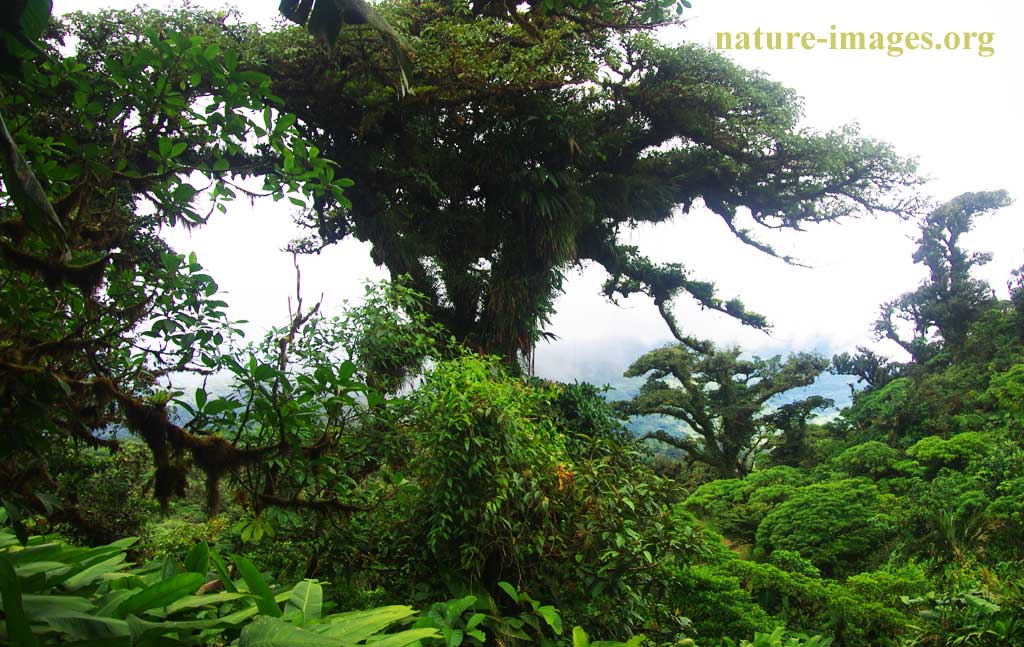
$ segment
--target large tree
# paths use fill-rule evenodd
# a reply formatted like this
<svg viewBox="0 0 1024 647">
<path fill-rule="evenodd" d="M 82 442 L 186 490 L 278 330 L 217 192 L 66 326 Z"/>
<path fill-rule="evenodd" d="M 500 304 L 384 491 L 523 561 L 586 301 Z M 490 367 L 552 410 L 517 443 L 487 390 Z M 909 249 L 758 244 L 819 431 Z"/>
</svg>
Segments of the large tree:
<svg viewBox="0 0 1024 647">
<path fill-rule="evenodd" d="M 274 90 L 298 116 L 326 156 L 339 160 L 355 183 L 344 202 L 323 201 L 302 217 L 314 232 L 300 247 L 310 251 L 350 236 L 371 243 L 373 258 L 396 275 L 411 274 L 414 287 L 431 298 L 433 314 L 462 341 L 511 358 L 529 350 L 541 335 L 567 268 L 593 262 L 608 271 L 607 295 L 649 294 L 677 338 L 687 338 L 672 316 L 672 299 L 682 294 L 758 328 L 768 324 L 738 301 L 719 298 L 712 283 L 694 278 L 681 263 L 656 264 L 619 239 L 623 230 L 645 223 L 662 223 L 701 204 L 709 208 L 744 242 L 772 255 L 776 252 L 749 227 L 793 229 L 866 211 L 898 211 L 908 206 L 889 191 L 915 182 L 911 165 L 882 143 L 860 137 L 853 127 L 820 134 L 800 127 L 801 103 L 792 91 L 701 47 L 665 47 L 649 35 L 650 28 L 669 22 L 665 15 L 646 13 L 647 3 L 582 3 L 590 9 L 565 15 L 542 11 L 539 5 L 497 10 L 460 4 L 403 0 L 376 6 L 415 53 L 409 93 L 402 94 L 392 56 L 376 47 L 379 37 L 370 30 L 343 30 L 330 54 L 313 46 L 307 33 L 293 29 L 265 37 L 259 56 L 274 79 Z"/>
<path fill-rule="evenodd" d="M 918 288 L 884 304 L 875 326 L 876 337 L 893 341 L 909 353 L 915 363 L 922 364 L 944 348 L 955 353 L 963 345 L 969 329 L 997 300 L 989 284 L 971 275 L 973 269 L 991 261 L 991 254 L 969 252 L 962 247 L 961 237 L 971 230 L 976 218 L 1010 204 L 1009 194 L 1002 190 L 964 193 L 935 208 L 921 222 L 917 248 L 913 257 L 914 261 L 927 267 L 929 276 Z"/>
<path fill-rule="evenodd" d="M 650 351 L 635 361 L 624 374 L 628 377 L 648 376 L 637 397 L 620 405 L 622 413 L 633 416 L 658 415 L 674 418 L 685 425 L 686 433 L 674 434 L 659 430 L 647 436 L 683 450 L 690 460 L 706 464 L 721 478 L 742 478 L 751 470 L 756 454 L 780 436 L 785 452 L 784 461 L 800 459 L 798 448 L 808 415 L 831 402 L 816 396 L 790 403 L 769 416 L 766 407 L 771 399 L 792 389 L 810 385 L 829 365 L 825 358 L 811 354 L 795 354 L 784 360 L 780 357 L 743 359 L 739 348 L 719 350 L 707 343 L 701 352 L 682 343 Z"/>
</svg>

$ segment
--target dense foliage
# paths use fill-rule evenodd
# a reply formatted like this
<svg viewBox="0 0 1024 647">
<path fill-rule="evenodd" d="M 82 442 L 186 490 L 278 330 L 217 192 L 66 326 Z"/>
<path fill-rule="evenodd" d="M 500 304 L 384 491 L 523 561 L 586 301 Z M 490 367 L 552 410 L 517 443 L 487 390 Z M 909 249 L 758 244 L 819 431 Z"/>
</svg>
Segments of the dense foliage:
<svg viewBox="0 0 1024 647">
<path fill-rule="evenodd" d="M 917 183 L 908 164 L 886 146 L 845 129 L 824 135 L 802 129 L 794 93 L 699 47 L 664 48 L 648 33 L 690 5 L 684 0 L 493 2 L 283 2 L 282 12 L 334 46 L 328 49 L 300 28 L 261 33 L 229 12 L 110 12 L 51 22 L 45 0 L 18 0 L 0 19 L 0 499 L 0 641 L 13 645 L 470 646 L 635 647 L 652 644 L 767 647 L 1024 645 L 1024 405 L 1024 273 L 1015 272 L 1005 301 L 970 272 L 987 259 L 960 246 L 976 217 L 1009 203 L 1004 192 L 966 193 L 924 216 L 915 260 L 930 270 L 921 287 L 883 306 L 875 333 L 904 347 L 911 359 L 903 363 L 862 348 L 833 358 L 830 369 L 860 378 L 852 405 L 827 424 L 814 415 L 831 404 L 819 396 L 779 398 L 812 382 L 830 363 L 807 352 L 764 360 L 690 338 L 672 316 L 671 299 L 681 293 L 760 328 L 768 323 L 675 264 L 657 265 L 617 238 L 623 228 L 667 219 L 701 200 L 747 244 L 775 253 L 740 224 L 744 208 L 759 226 L 790 227 L 906 205 L 893 189 Z M 303 304 L 300 275 L 286 320 L 246 345 L 198 258 L 176 252 L 160 236 L 166 226 L 200 227 L 238 195 L 291 200 L 315 234 L 293 247 L 308 252 L 351 235 L 367 242 L 394 278 L 337 317 Z M 517 364 L 539 338 L 567 267 L 590 260 L 608 270 L 607 294 L 648 293 L 680 342 L 638 358 L 628 374 L 649 378 L 635 399 L 612 407 L 598 387 L 527 378 Z M 621 415 L 665 414 L 683 422 L 682 433 L 654 433 L 650 445 L 626 432 Z"/>
</svg>

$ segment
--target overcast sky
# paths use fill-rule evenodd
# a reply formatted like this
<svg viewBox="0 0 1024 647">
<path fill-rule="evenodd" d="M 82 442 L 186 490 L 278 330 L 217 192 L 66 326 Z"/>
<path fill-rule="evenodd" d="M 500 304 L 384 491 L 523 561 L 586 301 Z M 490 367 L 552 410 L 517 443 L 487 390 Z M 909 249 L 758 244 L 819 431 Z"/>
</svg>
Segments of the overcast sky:
<svg viewBox="0 0 1024 647">
<path fill-rule="evenodd" d="M 918 157 L 921 171 L 932 179 L 923 191 L 940 202 L 966 191 L 1006 188 L 1019 203 L 983 220 L 966 242 L 973 250 L 994 252 L 994 261 L 981 273 L 1003 293 L 1010 270 L 1024 263 L 1024 186 L 1019 158 L 1024 150 L 1020 78 L 1024 65 L 1024 8 L 1007 0 L 978 0 L 969 4 L 956 0 L 693 0 L 687 25 L 662 34 L 663 40 L 716 46 L 716 32 L 813 32 L 825 38 L 831 31 L 932 32 L 938 41 L 948 32 L 993 32 L 991 57 L 980 57 L 977 50 L 909 51 L 895 58 L 882 51 L 833 51 L 820 46 L 811 51 L 729 51 L 737 63 L 764 71 L 804 97 L 805 125 L 824 130 L 857 121 L 864 135 L 888 141 L 902 154 Z M 814 268 L 789 267 L 735 241 L 717 217 L 696 210 L 668 224 L 631 231 L 628 239 L 657 261 L 683 262 L 697 278 L 715 280 L 723 297 L 740 296 L 751 309 L 767 315 L 775 327 L 771 336 L 745 328 L 723 316 L 700 311 L 682 298 L 675 311 L 685 329 L 723 344 L 738 343 L 757 354 L 814 349 L 831 353 L 871 343 L 870 326 L 881 303 L 917 286 L 924 273 L 912 264 L 914 227 L 887 216 L 816 227 L 804 233 L 765 235 L 766 239 Z M 226 292 L 233 316 L 254 322 L 253 330 L 286 317 L 288 295 L 295 289 L 290 257 L 279 250 L 296 233 L 286 203 L 238 203 L 196 233 L 168 232 L 167 239 L 181 252 L 195 251 Z M 670 339 L 649 298 L 634 297 L 615 307 L 598 295 L 604 272 L 594 267 L 572 275 L 549 330 L 561 339 L 538 349 L 538 373 L 555 379 L 609 379 L 642 352 Z M 301 258 L 306 302 L 322 294 L 328 311 L 362 294 L 361 281 L 385 275 L 372 265 L 365 247 L 350 241 L 318 256 Z M 54 1 L 55 11 L 134 6 L 135 2 Z M 277 0 L 246 2 L 243 13 L 254 20 L 269 20 L 276 14 Z M 897 349 L 881 344 L 880 349 L 895 354 Z"/>
</svg>

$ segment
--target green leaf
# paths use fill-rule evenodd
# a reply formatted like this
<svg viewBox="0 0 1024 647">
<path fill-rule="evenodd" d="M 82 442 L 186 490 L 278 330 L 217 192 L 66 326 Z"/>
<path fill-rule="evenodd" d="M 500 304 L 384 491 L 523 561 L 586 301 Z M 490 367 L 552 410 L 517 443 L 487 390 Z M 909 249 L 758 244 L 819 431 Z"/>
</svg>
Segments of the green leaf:
<svg viewBox="0 0 1024 647">
<path fill-rule="evenodd" d="M 39 39 L 49 23 L 52 10 L 52 0 L 27 0 L 24 5 L 20 18 L 20 27 L 23 36 L 31 40 Z"/>
<path fill-rule="evenodd" d="M 586 632 L 581 627 L 577 626 L 573 628 L 573 647 L 590 647 L 590 643 Z"/>
<path fill-rule="evenodd" d="M 275 618 L 260 618 L 248 625 L 242 630 L 238 645 L 242 647 L 338 647 L 338 641 L 294 626 L 288 623 Z"/>
<path fill-rule="evenodd" d="M 308 623 L 311 620 L 320 619 L 322 608 L 323 592 L 320 584 L 311 580 L 303 580 L 294 587 L 288 601 L 288 605 L 297 609 L 302 613 L 304 621 Z"/>
<path fill-rule="evenodd" d="M 204 410 L 204 413 L 209 416 L 217 415 L 225 411 L 233 409 L 238 406 L 236 402 L 228 398 L 218 398 L 208 403 Z"/>
<path fill-rule="evenodd" d="M 199 542 L 189 552 L 185 560 L 185 570 L 205 576 L 209 571 L 209 548 L 206 542 Z M 198 403 L 200 390 L 196 391 L 197 403 Z M 205 391 L 202 391 L 204 404 L 206 398 Z"/>
<path fill-rule="evenodd" d="M 154 608 L 166 606 L 194 592 L 205 583 L 205 575 L 188 571 L 163 580 L 135 594 L 120 605 L 115 613 L 115 617 L 124 618 L 131 614 L 136 615 Z"/>
<path fill-rule="evenodd" d="M 453 629 L 448 632 L 446 643 L 446 647 L 458 647 L 463 643 L 465 633 L 460 629 Z"/>
<path fill-rule="evenodd" d="M 396 633 L 372 637 L 366 640 L 365 644 L 369 647 L 371 645 L 374 647 L 404 647 L 422 640 L 432 638 L 441 638 L 440 632 L 433 628 L 416 628 Z M 454 630 L 461 634 L 461 630 Z M 449 647 L 456 647 L 457 643 Z M 461 643 L 461 636 L 458 642 Z"/>
<path fill-rule="evenodd" d="M 88 567 L 64 581 L 64 587 L 68 590 L 75 590 L 91 583 L 99 579 L 105 574 L 115 572 L 122 569 L 126 558 L 125 553 L 119 553 L 114 556 Z"/>
<path fill-rule="evenodd" d="M 231 557 L 251 592 L 257 595 L 257 604 L 261 613 L 274 617 L 281 617 L 281 611 L 269 587 L 259 572 L 250 560 L 240 555 L 232 555 Z"/>
<path fill-rule="evenodd" d="M 557 635 L 561 635 L 563 630 L 562 620 L 556 608 L 549 605 L 545 605 L 536 609 L 537 613 L 542 616 L 547 623 Z"/>
<path fill-rule="evenodd" d="M 226 591 L 212 594 L 196 595 L 189 595 L 181 598 L 166 607 L 166 614 L 171 615 L 183 610 L 196 608 L 213 606 L 242 599 L 253 598 L 252 594 Z"/>
<path fill-rule="evenodd" d="M 194 395 L 197 408 L 197 410 L 202 410 L 205 406 L 207 402 L 208 396 L 207 392 L 202 388 L 197 388 Z M 187 563 L 187 558 L 186 561 L 186 568 L 188 568 Z"/>
<path fill-rule="evenodd" d="M 18 148 L 0 114 L 0 175 L 3 179 L 5 189 L 22 216 L 26 226 L 35 233 L 62 249 L 66 249 L 66 233 L 58 216 L 41 185 Z"/>
<path fill-rule="evenodd" d="M 37 594 L 22 594 L 22 601 L 25 612 L 32 621 L 43 622 L 48 617 L 69 611 L 76 612 L 87 612 L 95 607 L 89 599 L 82 597 L 65 595 Z"/>
<path fill-rule="evenodd" d="M 174 555 L 167 555 L 164 562 L 162 572 L 162 579 L 168 579 L 180 573 L 181 569 Z"/>
<path fill-rule="evenodd" d="M 14 566 L 15 571 L 18 576 L 22 578 L 28 578 L 39 573 L 43 573 L 68 568 L 68 564 L 63 562 L 43 561 L 33 561 L 23 564 Z"/>
<path fill-rule="evenodd" d="M 338 614 L 328 617 L 329 624 L 322 625 L 315 628 L 317 632 L 331 637 L 343 643 L 357 643 L 382 630 L 390 624 L 414 615 L 415 611 L 411 607 L 402 605 L 394 605 L 372 609 Z"/>
<path fill-rule="evenodd" d="M 224 586 L 225 590 L 233 593 L 238 591 L 229 574 L 225 563 L 217 551 L 211 550 L 209 553 L 210 559 L 212 560 L 220 580 Z"/>
<path fill-rule="evenodd" d="M 160 620 L 159 622 L 147 621 L 132 615 L 127 618 L 127 622 L 132 640 L 133 645 L 151 644 L 140 640 L 145 637 L 159 639 L 159 635 L 173 632 L 186 632 L 201 631 L 225 626 L 227 624 L 220 618 L 213 618 L 202 620 Z M 170 644 L 181 645 L 176 642 Z"/>
<path fill-rule="evenodd" d="M 513 585 L 507 582 L 502 581 L 498 583 L 498 586 L 515 601 L 518 602 L 519 600 L 519 594 Z"/>
<path fill-rule="evenodd" d="M 12 566 L 5 556 L 0 555 L 0 595 L 2 595 L 8 640 L 15 645 L 23 645 L 27 647 L 32 647 L 38 644 L 32 632 L 23 604 L 18 578 Z"/>
<path fill-rule="evenodd" d="M 106 617 L 99 617 L 80 612 L 69 611 L 51 616 L 45 619 L 49 626 L 78 640 L 98 640 L 129 636 L 130 632 L 127 621 Z"/>
</svg>

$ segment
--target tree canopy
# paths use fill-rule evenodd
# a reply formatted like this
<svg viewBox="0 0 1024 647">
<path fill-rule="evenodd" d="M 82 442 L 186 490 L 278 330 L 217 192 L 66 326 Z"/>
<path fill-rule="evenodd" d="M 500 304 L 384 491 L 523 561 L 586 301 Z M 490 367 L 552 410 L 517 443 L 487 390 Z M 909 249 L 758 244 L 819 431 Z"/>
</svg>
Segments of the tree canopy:
<svg viewBox="0 0 1024 647">
<path fill-rule="evenodd" d="M 646 29 L 669 21 L 642 17 L 641 3 L 610 3 L 616 9 L 602 18 L 573 10 L 544 13 L 535 4 L 514 9 L 416 1 L 384 3 L 376 7 L 415 52 L 409 93 L 401 95 L 391 57 L 376 51 L 361 30 L 342 30 L 331 52 L 323 52 L 299 31 L 278 32 L 261 39 L 255 55 L 274 80 L 272 88 L 327 157 L 343 161 L 345 173 L 355 181 L 344 203 L 325 198 L 302 217 L 312 234 L 297 247 L 310 252 L 349 236 L 371 243 L 373 259 L 396 275 L 409 274 L 414 288 L 429 297 L 433 315 L 461 341 L 511 359 L 528 351 L 541 337 L 568 268 L 594 262 L 608 272 L 607 296 L 649 294 L 677 338 L 688 338 L 672 315 L 672 299 L 684 294 L 755 327 L 766 328 L 765 318 L 746 310 L 739 300 L 719 297 L 713 284 L 692 275 L 682 262 L 657 264 L 620 240 L 621 232 L 644 223 L 661 223 L 703 204 L 720 217 L 740 240 L 772 255 L 776 252 L 751 229 L 797 228 L 866 211 L 898 212 L 910 206 L 897 190 L 916 183 L 912 165 L 885 144 L 860 136 L 852 126 L 821 134 L 800 126 L 801 104 L 794 92 L 711 51 L 691 45 L 664 47 Z"/>
<path fill-rule="evenodd" d="M 620 405 L 625 415 L 661 415 L 679 419 L 687 425 L 687 433 L 676 436 L 660 430 L 650 436 L 685 451 L 689 459 L 709 465 L 720 478 L 744 477 L 752 468 L 756 453 L 766 448 L 775 431 L 783 436 L 783 451 L 789 460 L 797 458 L 807 418 L 814 410 L 827 406 L 828 400 L 815 396 L 785 405 L 770 415 L 763 414 L 769 400 L 792 389 L 808 385 L 828 367 L 827 359 L 813 354 L 796 354 L 783 361 L 781 357 L 743 359 L 739 347 L 719 351 L 710 345 L 703 353 L 680 344 L 654 350 L 637 359 L 624 374 L 628 377 L 648 376 L 637 397 Z"/>
</svg>

